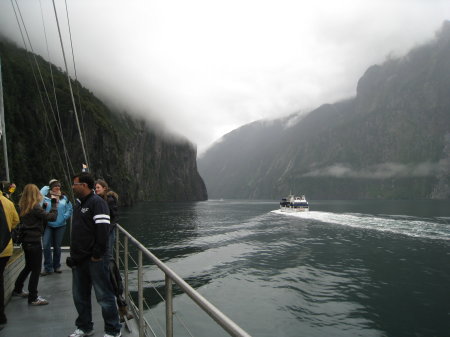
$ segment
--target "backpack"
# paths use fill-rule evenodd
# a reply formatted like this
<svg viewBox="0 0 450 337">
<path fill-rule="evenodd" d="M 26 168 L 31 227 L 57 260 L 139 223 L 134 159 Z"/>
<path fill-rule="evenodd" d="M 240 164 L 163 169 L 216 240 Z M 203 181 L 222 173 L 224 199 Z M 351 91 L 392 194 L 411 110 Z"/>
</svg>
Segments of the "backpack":
<svg viewBox="0 0 450 337">
<path fill-rule="evenodd" d="M 22 243 L 24 236 L 24 227 L 23 223 L 19 223 L 11 232 L 11 237 L 12 239 L 14 244 L 18 245 L 22 244 Z"/>
<path fill-rule="evenodd" d="M 110 278 L 114 293 L 115 293 L 117 299 L 117 303 L 118 307 L 122 307 L 127 305 L 126 301 L 123 296 L 123 293 L 124 289 L 121 275 L 117 265 L 114 259 L 111 259 L 109 263 Z"/>
</svg>

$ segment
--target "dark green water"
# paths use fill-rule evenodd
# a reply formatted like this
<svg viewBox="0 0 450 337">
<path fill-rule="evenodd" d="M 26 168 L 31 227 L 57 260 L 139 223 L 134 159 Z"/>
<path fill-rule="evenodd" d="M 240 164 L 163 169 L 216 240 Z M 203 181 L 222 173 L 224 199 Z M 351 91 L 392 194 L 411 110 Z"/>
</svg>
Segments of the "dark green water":
<svg viewBox="0 0 450 337">
<path fill-rule="evenodd" d="M 211 302 L 253 336 L 450 336 L 450 201 L 310 201 L 310 213 L 284 214 L 277 211 L 278 201 L 231 201 L 226 200 L 194 203 L 142 203 L 130 209 L 122 209 L 121 224 L 155 254 Z M 178 293 L 174 301 L 176 314 L 188 327 L 193 336 L 227 336 L 209 318 L 194 307 L 186 296 Z M 147 313 L 150 320 L 163 315 L 164 307 L 157 295 L 150 288 L 150 283 L 161 289 L 163 276 L 152 266 L 148 266 L 145 275 L 147 288 L 146 297 L 152 309 Z M 189 336 L 180 323 L 175 319 L 175 336 Z M 157 335 L 163 335 L 155 322 Z M 160 326 L 165 326 L 161 317 Z"/>
</svg>

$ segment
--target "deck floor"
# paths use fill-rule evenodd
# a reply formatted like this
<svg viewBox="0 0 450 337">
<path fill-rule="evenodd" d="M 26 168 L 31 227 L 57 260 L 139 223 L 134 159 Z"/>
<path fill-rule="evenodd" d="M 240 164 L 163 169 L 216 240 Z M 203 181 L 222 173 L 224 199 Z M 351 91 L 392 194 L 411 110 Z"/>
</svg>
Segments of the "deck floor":
<svg viewBox="0 0 450 337">
<path fill-rule="evenodd" d="M 72 274 L 70 269 L 64 264 L 61 274 L 52 274 L 44 277 L 40 277 L 38 289 L 40 295 L 49 301 L 49 304 L 44 306 L 29 306 L 26 298 L 12 297 L 5 310 L 8 322 L 0 332 L 0 337 L 64 337 L 69 335 L 76 329 L 75 322 L 77 314 L 72 297 Z M 101 309 L 95 298 L 94 292 L 92 289 L 92 303 L 95 337 L 104 337 L 104 325 L 101 313 Z M 136 323 L 132 319 L 132 333 L 127 332 L 125 328 L 122 328 L 122 336 L 126 337 L 131 336 L 135 337 L 138 336 Z M 27 290 L 28 278 L 25 283 L 24 290 Z M 63 252 L 62 261 L 65 261 L 65 255 Z"/>
</svg>

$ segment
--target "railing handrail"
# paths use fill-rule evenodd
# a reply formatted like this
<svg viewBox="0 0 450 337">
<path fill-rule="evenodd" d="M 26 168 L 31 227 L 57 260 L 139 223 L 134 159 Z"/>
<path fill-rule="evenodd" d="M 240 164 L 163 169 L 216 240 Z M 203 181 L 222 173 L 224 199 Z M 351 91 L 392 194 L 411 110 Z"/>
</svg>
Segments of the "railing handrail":
<svg viewBox="0 0 450 337">
<path fill-rule="evenodd" d="M 121 226 L 117 224 L 118 229 L 144 254 L 155 263 L 164 274 L 172 280 L 201 308 L 225 330 L 232 336 L 239 337 L 251 337 L 251 336 L 217 308 L 201 295 L 178 275 L 160 260 Z"/>
</svg>

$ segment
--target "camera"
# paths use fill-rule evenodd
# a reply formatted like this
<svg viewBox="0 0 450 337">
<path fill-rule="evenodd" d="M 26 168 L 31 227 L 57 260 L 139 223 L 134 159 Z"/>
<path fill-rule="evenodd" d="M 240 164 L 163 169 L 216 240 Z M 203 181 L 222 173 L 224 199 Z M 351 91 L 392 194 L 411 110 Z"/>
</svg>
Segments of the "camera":
<svg viewBox="0 0 450 337">
<path fill-rule="evenodd" d="M 73 268 L 77 265 L 76 264 L 74 260 L 73 261 L 72 257 L 68 256 L 66 259 L 66 263 L 68 267 Z"/>
</svg>

